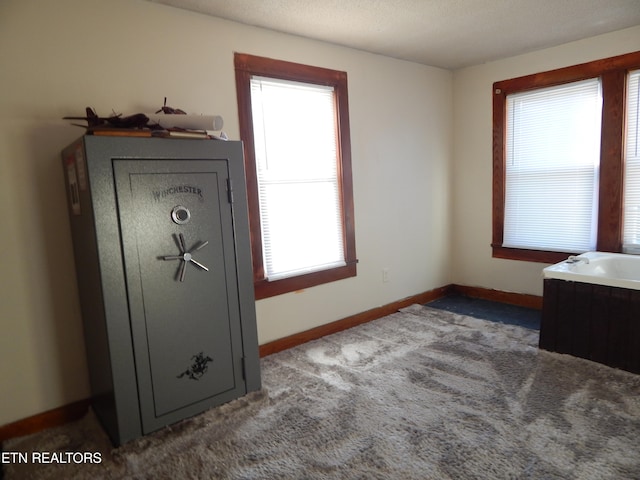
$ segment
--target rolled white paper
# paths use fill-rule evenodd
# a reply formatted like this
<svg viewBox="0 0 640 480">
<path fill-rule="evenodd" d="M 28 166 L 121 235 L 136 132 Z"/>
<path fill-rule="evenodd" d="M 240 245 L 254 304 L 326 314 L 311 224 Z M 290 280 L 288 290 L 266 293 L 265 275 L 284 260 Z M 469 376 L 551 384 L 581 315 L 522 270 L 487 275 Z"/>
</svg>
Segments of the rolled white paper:
<svg viewBox="0 0 640 480">
<path fill-rule="evenodd" d="M 209 130 L 218 131 L 222 129 L 223 125 L 223 117 L 216 115 L 168 114 L 147 114 L 146 115 L 149 119 L 148 125 L 157 124 L 166 129 L 177 128 L 192 130 Z"/>
</svg>

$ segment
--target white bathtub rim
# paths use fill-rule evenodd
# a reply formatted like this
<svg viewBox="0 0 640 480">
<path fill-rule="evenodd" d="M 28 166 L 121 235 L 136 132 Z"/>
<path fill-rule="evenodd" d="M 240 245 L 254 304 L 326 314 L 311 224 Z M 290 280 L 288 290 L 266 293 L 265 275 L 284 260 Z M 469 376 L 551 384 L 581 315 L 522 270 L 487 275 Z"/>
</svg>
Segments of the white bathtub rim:
<svg viewBox="0 0 640 480">
<path fill-rule="evenodd" d="M 576 256 L 579 258 L 588 258 L 589 264 L 583 262 L 571 263 L 564 261 L 550 266 L 543 269 L 543 278 L 548 279 L 555 279 L 601 285 L 636 290 L 640 290 L 640 256 L 627 254 L 617 253 L 599 252 L 595 251 L 593 252 L 587 252 Z M 609 260 L 618 261 L 624 260 L 626 265 L 629 261 L 635 273 L 637 270 L 637 278 L 617 278 L 609 276 L 600 275 L 592 272 L 584 273 L 581 271 L 590 269 L 594 270 L 598 263 Z"/>
</svg>

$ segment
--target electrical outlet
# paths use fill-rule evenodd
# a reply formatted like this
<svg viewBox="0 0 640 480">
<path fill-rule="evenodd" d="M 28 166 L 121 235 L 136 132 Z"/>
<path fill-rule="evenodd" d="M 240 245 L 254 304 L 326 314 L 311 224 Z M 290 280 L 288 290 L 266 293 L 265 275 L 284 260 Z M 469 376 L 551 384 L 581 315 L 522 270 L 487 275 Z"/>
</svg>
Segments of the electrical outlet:
<svg viewBox="0 0 640 480">
<path fill-rule="evenodd" d="M 387 283 L 390 281 L 389 276 L 389 269 L 387 268 L 383 268 L 382 271 L 382 279 L 383 283 Z"/>
</svg>

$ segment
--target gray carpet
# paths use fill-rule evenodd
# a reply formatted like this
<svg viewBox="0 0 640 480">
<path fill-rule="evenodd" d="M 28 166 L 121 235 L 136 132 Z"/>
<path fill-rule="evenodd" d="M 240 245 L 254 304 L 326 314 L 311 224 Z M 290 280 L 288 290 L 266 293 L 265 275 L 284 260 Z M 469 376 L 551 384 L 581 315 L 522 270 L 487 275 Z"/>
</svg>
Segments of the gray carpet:
<svg viewBox="0 0 640 480">
<path fill-rule="evenodd" d="M 505 325 L 415 305 L 387 317 L 262 359 L 264 389 L 113 450 L 92 414 L 75 423 L 5 443 L 3 450 L 27 452 L 100 452 L 101 464 L 5 464 L 6 479 L 298 479 L 640 479 L 640 376 L 602 366 L 589 361 L 537 350 L 538 332 L 517 326 Z"/>
</svg>

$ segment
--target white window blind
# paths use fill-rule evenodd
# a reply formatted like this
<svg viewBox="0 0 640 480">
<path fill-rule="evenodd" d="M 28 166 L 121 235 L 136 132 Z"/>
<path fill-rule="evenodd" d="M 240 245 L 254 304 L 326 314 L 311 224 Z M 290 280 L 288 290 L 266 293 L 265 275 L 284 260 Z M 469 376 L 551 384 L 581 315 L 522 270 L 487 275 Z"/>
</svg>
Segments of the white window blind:
<svg viewBox="0 0 640 480">
<path fill-rule="evenodd" d="M 624 214 L 623 252 L 640 254 L 640 90 L 640 69 L 629 73 L 627 86 L 626 119 L 625 171 L 624 192 Z"/>
<path fill-rule="evenodd" d="M 251 99 L 265 271 L 268 280 L 275 280 L 345 265 L 341 205 L 338 171 L 335 100 L 333 87 L 254 76 L 251 80 Z"/>
<path fill-rule="evenodd" d="M 505 212 L 503 246 L 508 247 L 553 251 L 582 252 L 596 249 L 598 169 L 599 165 L 601 114 L 602 105 L 600 83 L 597 78 L 573 83 L 509 95 L 507 99 L 507 121 L 505 183 Z"/>
</svg>

